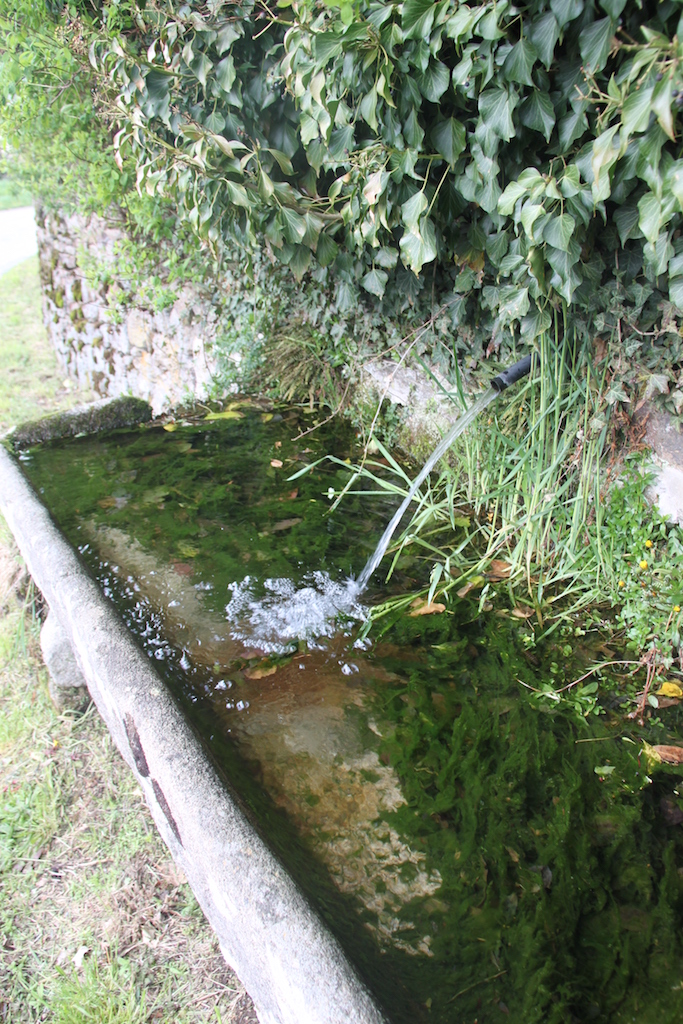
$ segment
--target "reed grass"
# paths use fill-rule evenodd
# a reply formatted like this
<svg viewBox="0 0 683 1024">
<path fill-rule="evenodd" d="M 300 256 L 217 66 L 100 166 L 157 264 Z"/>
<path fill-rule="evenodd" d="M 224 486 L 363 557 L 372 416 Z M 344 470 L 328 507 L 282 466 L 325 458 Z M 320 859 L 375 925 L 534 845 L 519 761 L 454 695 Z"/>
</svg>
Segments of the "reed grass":
<svg viewBox="0 0 683 1024">
<path fill-rule="evenodd" d="M 452 593 L 478 592 L 482 608 L 489 597 L 492 581 L 504 579 L 512 604 L 526 604 L 542 626 L 554 606 L 569 614 L 605 595 L 615 582 L 611 548 L 603 543 L 604 491 L 608 476 L 605 460 L 613 433 L 609 406 L 605 400 L 605 376 L 593 364 L 588 342 L 571 336 L 562 341 L 559 322 L 554 333 L 538 338 L 537 357 L 531 375 L 492 404 L 478 423 L 459 437 L 437 475 L 426 481 L 416 496 L 410 517 L 394 542 L 386 575 L 389 579 L 404 554 L 420 557 L 430 568 L 429 602 Z M 379 441 L 377 446 L 390 468 L 369 459 L 357 467 L 345 490 L 351 490 L 360 477 L 380 492 L 406 496 L 411 480 Z M 460 386 L 449 397 L 462 412 L 467 402 Z M 413 595 L 376 608 L 373 617 L 410 600 Z"/>
</svg>

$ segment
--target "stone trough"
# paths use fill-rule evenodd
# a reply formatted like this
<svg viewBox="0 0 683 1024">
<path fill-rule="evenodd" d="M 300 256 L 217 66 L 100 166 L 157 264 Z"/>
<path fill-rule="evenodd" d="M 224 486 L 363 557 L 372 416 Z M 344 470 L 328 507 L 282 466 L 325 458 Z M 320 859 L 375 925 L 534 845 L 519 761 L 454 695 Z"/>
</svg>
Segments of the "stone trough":
<svg viewBox="0 0 683 1024">
<path fill-rule="evenodd" d="M 353 969 L 339 945 L 249 821 L 150 662 L 137 647 L 116 612 L 92 580 L 7 451 L 0 447 L 0 506 L 34 580 L 50 608 L 41 643 L 56 689 L 85 685 L 142 790 L 161 835 L 215 931 L 224 956 L 249 991 L 262 1024 L 379 1024 L 387 1020 Z M 150 417 L 143 403 L 105 401 L 59 419 L 58 432 L 67 434 L 96 429 L 98 422 L 119 426 Z M 26 443 L 55 435 L 54 420 L 16 433 Z"/>
</svg>

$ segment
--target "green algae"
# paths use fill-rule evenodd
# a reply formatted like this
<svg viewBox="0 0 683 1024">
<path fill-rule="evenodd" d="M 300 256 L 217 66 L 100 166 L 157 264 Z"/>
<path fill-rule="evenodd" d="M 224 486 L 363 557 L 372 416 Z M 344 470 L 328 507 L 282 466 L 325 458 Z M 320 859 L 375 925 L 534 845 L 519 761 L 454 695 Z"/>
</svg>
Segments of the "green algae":
<svg viewBox="0 0 683 1024">
<path fill-rule="evenodd" d="M 505 618 L 482 616 L 465 600 L 439 616 L 398 616 L 366 652 L 351 648 L 356 634 L 326 642 L 325 651 L 307 652 L 305 643 L 269 658 L 233 646 L 193 648 L 152 593 L 143 594 L 149 557 L 168 586 L 176 581 L 200 596 L 211 630 L 224 614 L 231 584 L 247 575 L 299 579 L 315 568 L 340 576 L 360 570 L 391 510 L 374 497 L 355 496 L 330 515 L 328 489 L 344 486 L 344 469 L 322 466 L 293 482 L 286 478 L 328 450 L 342 460 L 351 454 L 352 436 L 338 430 L 291 441 L 302 425 L 296 412 L 279 419 L 245 408 L 240 419 L 188 425 L 171 432 L 150 428 L 47 445 L 24 456 L 24 468 L 50 509 L 175 693 L 259 828 L 339 938 L 397 1024 L 475 1022 L 673 1022 L 683 1013 L 683 809 L 681 768 L 661 766 L 649 777 L 641 743 L 679 743 L 683 725 L 678 707 L 669 708 L 641 729 L 624 717 L 616 704 L 588 721 L 563 709 L 538 707 L 519 681 L 538 688 L 559 664 L 567 682 L 581 674 L 589 652 L 552 646 L 527 652 L 518 625 Z M 327 790 L 310 773 L 310 751 L 292 763 L 283 759 L 275 737 L 261 757 L 249 737 L 248 716 L 258 722 L 301 684 L 302 690 L 286 713 L 312 729 L 305 702 L 315 703 L 310 678 L 317 673 L 338 696 L 337 722 L 372 759 L 357 762 L 356 781 L 374 794 L 390 769 L 400 783 L 404 803 L 378 809 L 372 836 L 388 830 L 412 853 L 388 876 L 369 863 L 378 907 L 358 887 L 342 889 L 325 849 L 339 838 L 325 815 L 330 788 L 347 783 L 353 750 L 326 763 Z M 138 544 L 138 578 L 106 554 L 104 540 L 116 531 Z M 339 667 L 343 659 L 359 670 L 339 698 Z M 284 797 L 277 777 L 293 770 L 301 779 Z M 409 896 L 401 903 L 382 890 L 403 884 Z M 300 655 L 311 668 L 297 681 L 295 669 Z M 415 582 L 399 575 L 391 584 L 396 590 Z M 390 908 L 396 921 L 381 931 Z M 346 835 L 361 844 L 363 832 Z"/>
</svg>

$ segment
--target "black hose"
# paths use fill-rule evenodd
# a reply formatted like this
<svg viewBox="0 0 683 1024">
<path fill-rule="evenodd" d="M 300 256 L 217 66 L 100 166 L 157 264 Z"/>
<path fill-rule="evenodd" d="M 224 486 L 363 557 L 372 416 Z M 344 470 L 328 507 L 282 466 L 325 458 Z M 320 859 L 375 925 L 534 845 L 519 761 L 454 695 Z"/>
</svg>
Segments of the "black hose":
<svg viewBox="0 0 683 1024">
<path fill-rule="evenodd" d="M 512 384 L 528 374 L 531 371 L 533 355 L 528 354 L 493 378 L 491 385 L 494 390 L 499 393 L 503 391 Z"/>
</svg>

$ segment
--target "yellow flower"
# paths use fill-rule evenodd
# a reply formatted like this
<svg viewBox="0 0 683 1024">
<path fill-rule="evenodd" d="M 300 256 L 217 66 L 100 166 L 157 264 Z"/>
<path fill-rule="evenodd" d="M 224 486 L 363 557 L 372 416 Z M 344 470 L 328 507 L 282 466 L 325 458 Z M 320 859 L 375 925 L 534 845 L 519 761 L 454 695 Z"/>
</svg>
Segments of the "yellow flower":
<svg viewBox="0 0 683 1024">
<path fill-rule="evenodd" d="M 642 559 L 639 563 L 639 568 L 640 566 L 641 570 L 645 570 L 648 568 L 648 564 L 646 560 Z"/>
<path fill-rule="evenodd" d="M 619 580 L 618 583 L 618 587 L 620 588 L 624 588 L 626 585 L 624 580 Z"/>
<path fill-rule="evenodd" d="M 675 613 L 679 613 L 681 610 L 681 606 L 679 605 L 675 605 L 673 609 L 673 610 Z"/>
<path fill-rule="evenodd" d="M 651 540 L 647 539 L 645 543 L 645 547 L 649 549 L 650 547 L 651 549 L 653 545 Z"/>
</svg>

